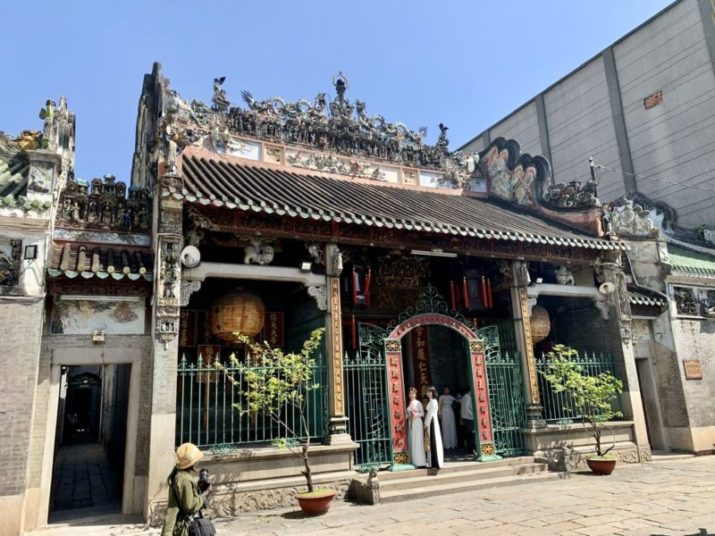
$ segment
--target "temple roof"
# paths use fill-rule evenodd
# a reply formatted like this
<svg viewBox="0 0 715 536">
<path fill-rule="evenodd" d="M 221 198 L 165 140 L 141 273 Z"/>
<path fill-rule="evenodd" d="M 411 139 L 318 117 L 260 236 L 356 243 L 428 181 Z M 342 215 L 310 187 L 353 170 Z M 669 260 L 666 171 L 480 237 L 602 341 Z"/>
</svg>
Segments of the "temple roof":
<svg viewBox="0 0 715 536">
<path fill-rule="evenodd" d="M 152 281 L 153 258 L 150 252 L 101 246 L 95 244 L 71 243 L 54 243 L 51 255 L 48 270 L 49 275 L 53 277 L 65 276 L 72 279 L 78 277 L 85 279 L 93 278 L 118 280 L 126 278 L 133 281 L 141 279 Z"/>
<path fill-rule="evenodd" d="M 171 189 L 165 194 L 197 204 L 228 207 L 242 210 L 363 225 L 421 231 L 488 239 L 561 245 L 591 249 L 626 249 L 623 243 L 595 238 L 485 199 L 426 190 L 409 189 L 377 182 L 336 178 L 318 174 L 296 173 L 289 170 L 249 164 L 241 161 L 220 160 L 186 153 L 181 159 L 184 190 Z"/>
<path fill-rule="evenodd" d="M 663 308 L 667 306 L 667 300 L 663 297 L 653 292 L 643 288 L 634 289 L 629 287 L 628 291 L 629 299 L 631 305 L 638 305 Z"/>
<path fill-rule="evenodd" d="M 5 205 L 11 205 L 17 202 L 18 199 L 26 195 L 27 191 L 29 164 L 27 156 L 21 144 L 16 140 L 10 140 L 0 132 L 0 204 Z"/>
<path fill-rule="evenodd" d="M 681 275 L 715 277 L 715 255 L 709 255 L 705 253 L 698 252 L 672 244 L 668 244 L 669 262 L 675 274 Z"/>
</svg>

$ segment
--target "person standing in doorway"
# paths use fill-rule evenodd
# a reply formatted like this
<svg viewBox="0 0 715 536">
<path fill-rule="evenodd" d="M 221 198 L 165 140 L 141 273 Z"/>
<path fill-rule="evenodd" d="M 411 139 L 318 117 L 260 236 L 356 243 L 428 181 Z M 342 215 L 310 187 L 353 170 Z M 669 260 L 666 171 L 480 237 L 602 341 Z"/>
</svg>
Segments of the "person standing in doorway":
<svg viewBox="0 0 715 536">
<path fill-rule="evenodd" d="M 453 405 L 456 400 L 450 393 L 449 387 L 445 387 L 442 394 L 439 398 L 439 413 L 441 424 L 443 446 L 445 450 L 451 450 L 458 447 L 457 438 L 456 422 Z"/>
<path fill-rule="evenodd" d="M 463 432 L 465 442 L 468 452 L 472 452 L 475 448 L 474 427 L 474 422 L 472 401 L 471 392 L 467 389 L 460 401 L 460 422 Z"/>
<path fill-rule="evenodd" d="M 422 467 L 426 466 L 426 461 L 424 441 L 424 429 L 423 425 L 424 409 L 422 403 L 416 398 L 417 394 L 416 388 L 412 387 L 409 391 L 408 420 L 409 424 L 408 433 L 408 446 L 410 463 L 416 467 Z"/>
<path fill-rule="evenodd" d="M 176 465 L 168 479 L 169 486 L 168 505 L 164 524 L 161 536 L 189 536 L 189 525 L 194 515 L 199 513 L 206 505 L 206 498 L 210 488 L 210 484 L 203 492 L 199 492 L 195 478 L 198 462 L 203 458 L 203 454 L 193 443 L 184 443 L 176 449 Z"/>
<path fill-rule="evenodd" d="M 425 448 L 428 452 L 427 459 L 427 465 L 432 468 L 442 468 L 444 463 L 444 458 L 441 433 L 438 417 L 438 411 L 439 405 L 437 399 L 437 390 L 431 385 L 426 392 L 429 399 L 424 423 L 425 433 Z"/>
</svg>

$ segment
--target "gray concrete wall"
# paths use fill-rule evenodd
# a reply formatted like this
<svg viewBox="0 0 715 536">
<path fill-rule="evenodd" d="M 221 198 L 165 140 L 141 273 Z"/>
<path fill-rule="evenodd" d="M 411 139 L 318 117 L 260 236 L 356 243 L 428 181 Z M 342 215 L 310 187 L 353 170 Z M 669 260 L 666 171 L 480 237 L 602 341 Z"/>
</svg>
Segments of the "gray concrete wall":
<svg viewBox="0 0 715 536">
<path fill-rule="evenodd" d="M 589 157 L 593 157 L 595 161 L 612 168 L 620 166 L 603 59 L 597 58 L 580 69 L 545 93 L 544 98 L 548 129 L 551 147 L 553 176 L 556 182 L 567 182 L 577 178 L 582 179 L 589 177 Z M 610 173 L 599 176 L 599 194 L 622 182 L 621 176 Z"/>
<path fill-rule="evenodd" d="M 539 136 L 539 129 L 535 102 L 531 102 L 514 114 L 493 127 L 489 133 L 492 141 L 498 137 L 512 138 L 518 141 L 521 147 L 523 153 L 538 154 L 542 154 L 542 148 Z"/>
<path fill-rule="evenodd" d="M 689 227 L 715 223 L 715 80 L 715 25 L 709 0 L 681 0 L 559 81 L 512 114 L 485 130 L 487 134 L 469 142 L 465 149 L 481 150 L 487 145 L 486 138 L 494 139 L 497 135 L 516 139 L 527 151 L 540 152 L 550 158 L 555 183 L 588 178 L 588 157 L 593 156 L 596 163 L 606 168 L 598 172 L 598 193 L 601 200 L 610 201 L 635 188 L 647 196 L 664 201 L 677 210 L 680 224 Z M 662 90 L 662 103 L 646 110 L 643 100 Z M 541 125 L 535 124 L 536 110 L 539 99 L 544 101 L 544 118 Z"/>
<path fill-rule="evenodd" d="M 715 176 L 715 76 L 696 0 L 685 0 L 651 23 L 614 46 L 624 114 L 638 190 L 651 198 L 667 202 L 677 210 L 682 223 L 688 226 L 715 223 L 713 204 L 715 193 L 681 187 L 690 186 L 713 187 Z M 664 98 L 661 104 L 646 110 L 643 99 L 661 90 Z"/>
</svg>

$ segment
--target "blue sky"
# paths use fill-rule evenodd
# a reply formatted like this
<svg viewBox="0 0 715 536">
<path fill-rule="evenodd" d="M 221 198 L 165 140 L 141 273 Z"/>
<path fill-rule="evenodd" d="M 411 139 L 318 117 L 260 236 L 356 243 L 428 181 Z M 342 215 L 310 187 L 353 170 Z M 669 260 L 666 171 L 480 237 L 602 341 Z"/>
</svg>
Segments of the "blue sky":
<svg viewBox="0 0 715 536">
<path fill-rule="evenodd" d="M 456 148 L 671 3 L 666 0 L 586 0 L 414 1 L 367 0 L 343 2 L 337 0 L 240 2 L 236 1 L 155 1 L 117 0 L 97 1 L 65 0 L 61 2 L 14 2 L 3 5 L 0 31 L 0 129 L 13 136 L 25 129 L 41 129 L 38 111 L 46 99 L 65 95 L 77 116 L 77 176 L 86 179 L 112 172 L 121 180 L 129 180 L 137 106 L 144 73 L 150 72 L 153 61 L 160 61 L 165 74 L 184 99 L 210 100 L 213 77 L 227 76 L 225 87 L 232 102 L 240 102 L 240 90 L 249 89 L 257 99 L 277 95 L 287 99 L 312 98 L 320 91 L 332 93 L 331 78 L 340 70 L 350 79 L 348 98 L 366 100 L 368 112 L 406 123 L 410 128 L 429 127 L 428 141 L 435 141 L 440 121 L 448 125 L 451 148 Z"/>
</svg>

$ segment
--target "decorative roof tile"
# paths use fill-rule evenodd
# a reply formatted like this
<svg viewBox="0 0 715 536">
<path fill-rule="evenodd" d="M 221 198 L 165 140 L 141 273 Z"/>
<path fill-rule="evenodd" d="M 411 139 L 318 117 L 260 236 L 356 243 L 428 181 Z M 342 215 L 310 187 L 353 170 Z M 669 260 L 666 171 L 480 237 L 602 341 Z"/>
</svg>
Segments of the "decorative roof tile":
<svg viewBox="0 0 715 536">
<path fill-rule="evenodd" d="M 654 294 L 652 295 L 645 292 L 642 289 L 636 290 L 629 289 L 629 300 L 632 305 L 636 305 L 649 306 L 663 308 L 667 307 L 667 300 L 663 297 Z"/>
<path fill-rule="evenodd" d="M 103 279 L 111 278 L 116 280 L 126 278 L 130 280 L 152 280 L 153 257 L 150 253 L 143 251 L 75 243 L 54 243 L 48 270 L 49 275 L 53 277 L 65 276 L 69 278 L 80 277 L 86 279 L 96 278 Z"/>
<path fill-rule="evenodd" d="M 12 140 L 0 133 L 0 207 L 8 207 L 33 208 L 29 206 L 25 207 L 27 203 L 27 193 L 29 166 L 29 162 L 26 151 L 37 147 L 36 135 L 28 132 L 19 138 Z"/>
<path fill-rule="evenodd" d="M 668 244 L 668 252 L 670 260 L 669 262 L 674 272 L 686 275 L 696 275 L 710 277 L 715 277 L 715 254 L 711 255 L 701 252 L 695 251 L 671 244 Z"/>
<path fill-rule="evenodd" d="M 316 174 L 312 175 L 189 154 L 182 155 L 183 189 L 169 188 L 163 195 L 185 200 L 195 204 L 232 207 L 259 212 L 285 214 L 294 217 L 320 219 L 330 221 L 390 227 L 487 239 L 549 243 L 589 249 L 626 249 L 625 243 L 599 239 L 515 210 L 485 199 L 398 187 L 380 183 L 371 184 L 357 180 L 341 179 Z"/>
</svg>

